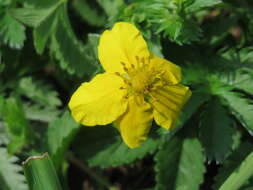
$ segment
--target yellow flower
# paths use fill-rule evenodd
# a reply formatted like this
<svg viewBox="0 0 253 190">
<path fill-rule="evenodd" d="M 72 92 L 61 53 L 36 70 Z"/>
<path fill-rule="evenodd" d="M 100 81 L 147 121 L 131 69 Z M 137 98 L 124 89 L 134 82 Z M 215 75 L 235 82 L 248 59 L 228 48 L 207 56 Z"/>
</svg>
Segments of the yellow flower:
<svg viewBox="0 0 253 190">
<path fill-rule="evenodd" d="M 72 115 L 76 121 L 86 126 L 105 125 L 113 122 L 115 126 L 119 131 L 125 143 L 131 148 L 137 147 L 146 139 L 154 118 L 155 122 L 162 127 L 166 129 L 170 129 L 174 126 L 182 107 L 189 98 L 191 94 L 189 88 L 180 84 L 181 76 L 180 67 L 166 60 L 153 55 L 148 49 L 147 44 L 138 30 L 134 25 L 124 22 L 120 22 L 115 24 L 112 30 L 106 30 L 101 36 L 98 48 L 98 53 L 99 59 L 106 73 L 96 75 L 90 82 L 83 83 L 75 92 L 71 98 L 69 105 Z"/>
</svg>

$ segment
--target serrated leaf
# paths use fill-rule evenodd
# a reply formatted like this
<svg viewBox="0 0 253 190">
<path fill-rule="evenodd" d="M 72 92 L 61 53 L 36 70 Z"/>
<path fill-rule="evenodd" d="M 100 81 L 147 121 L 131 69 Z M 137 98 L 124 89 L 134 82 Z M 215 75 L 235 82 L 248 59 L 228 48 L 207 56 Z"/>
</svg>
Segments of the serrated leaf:
<svg viewBox="0 0 253 190">
<path fill-rule="evenodd" d="M 219 172 L 215 179 L 217 181 L 216 182 L 214 186 L 215 189 L 224 190 L 235 190 L 247 182 L 248 178 L 252 175 L 253 175 L 252 169 L 253 161 L 252 145 L 248 143 L 243 143 L 229 158 L 224 164 L 222 168 L 219 169 Z"/>
<path fill-rule="evenodd" d="M 207 104 L 205 108 L 203 108 L 200 124 L 200 138 L 206 153 L 207 158 L 209 161 L 216 160 L 218 163 L 223 161 L 228 155 L 232 149 L 233 143 L 233 136 L 235 132 L 232 127 L 233 121 L 229 116 L 227 111 L 221 104 L 218 99 L 215 98 Z"/>
<path fill-rule="evenodd" d="M 36 81 L 30 77 L 25 77 L 20 80 L 18 90 L 20 94 L 24 95 L 32 100 L 38 104 L 38 105 L 50 107 L 56 107 L 61 105 L 61 102 L 59 98 L 58 97 L 58 93 L 50 88 L 50 86 L 46 85 L 45 84 L 45 83 L 38 81 Z"/>
<path fill-rule="evenodd" d="M 22 168 L 14 162 L 18 162 L 18 158 L 14 156 L 9 156 L 6 149 L 2 147 L 0 147 L 0 179 L 1 189 L 4 190 L 27 190 L 28 188 L 26 184 L 25 183 L 25 177 L 21 174 L 20 173 L 22 170 Z"/>
<path fill-rule="evenodd" d="M 64 154 L 70 143 L 75 134 L 79 128 L 79 124 L 74 121 L 68 111 L 66 111 L 60 118 L 50 122 L 47 132 L 46 140 L 47 146 L 47 152 L 48 150 L 54 163 L 57 169 L 60 165 L 64 157 Z"/>
<path fill-rule="evenodd" d="M 221 3 L 223 1 L 221 0 L 195 0 L 190 6 L 186 7 L 186 12 L 194 12 L 207 7 L 212 7 L 216 5 Z"/>
<path fill-rule="evenodd" d="M 249 71 L 241 69 L 239 69 L 235 71 L 228 74 L 227 76 L 223 74 L 222 76 L 223 78 L 221 80 L 228 85 L 231 85 L 233 88 L 243 90 L 245 92 L 250 93 L 248 94 L 253 94 L 253 82 L 252 84 L 253 78 L 253 73 L 252 73 Z"/>
<path fill-rule="evenodd" d="M 134 149 L 128 148 L 117 133 L 116 129 L 110 126 L 100 126 L 96 127 L 91 127 L 93 128 L 83 127 L 82 131 L 76 140 L 73 146 L 74 149 L 81 158 L 83 160 L 87 162 L 92 166 L 99 166 L 105 168 L 113 166 L 117 166 L 131 163 L 138 159 L 142 158 L 148 154 L 153 152 L 156 150 L 162 139 L 156 134 L 152 137 L 151 137 L 139 147 Z"/>
<path fill-rule="evenodd" d="M 57 17 L 57 10 L 60 5 L 63 4 L 63 1 L 59 1 L 53 2 L 46 4 L 40 5 L 42 4 L 37 2 L 39 1 L 35 1 L 33 6 L 29 6 L 24 8 L 20 8 L 12 10 L 11 13 L 14 17 L 25 24 L 29 26 L 34 27 L 33 34 L 34 38 L 34 42 L 35 48 L 38 54 L 42 54 L 44 50 L 46 44 L 48 40 L 54 29 L 56 23 Z"/>
<path fill-rule="evenodd" d="M 46 7 L 31 7 L 19 8 L 11 10 L 11 12 L 10 12 L 12 16 L 21 22 L 29 26 L 33 27 L 37 27 L 44 21 L 50 17 L 55 11 L 62 3 L 63 2 L 59 1 L 58 2 L 50 6 Z"/>
<path fill-rule="evenodd" d="M 209 100 L 210 96 L 209 94 L 192 91 L 192 96 L 188 102 L 187 102 L 182 111 L 179 125 L 183 125 L 186 121 L 190 119 L 191 117 L 198 109 L 202 104 Z"/>
<path fill-rule="evenodd" d="M 110 16 L 117 15 L 117 11 L 120 9 L 118 8 L 124 4 L 124 1 L 122 0 L 97 0 L 97 1 L 99 4 L 104 10 L 108 16 Z"/>
<path fill-rule="evenodd" d="M 26 39 L 25 31 L 25 27 L 23 25 L 10 15 L 10 13 L 6 12 L 6 14 L 2 17 L 4 18 L 0 18 L 0 35 L 1 39 L 4 43 L 9 45 L 12 49 L 13 48 L 19 49 L 23 47 L 25 39 Z"/>
<path fill-rule="evenodd" d="M 98 10 L 93 7 L 91 7 L 88 0 L 75 0 L 73 1 L 72 2 L 73 6 L 78 14 L 80 15 L 82 19 L 83 19 L 90 24 L 96 26 L 101 26 L 106 22 L 106 18 L 104 14 L 101 14 L 101 11 Z"/>
<path fill-rule="evenodd" d="M 56 58 L 60 61 L 60 65 L 62 69 L 66 70 L 71 74 L 75 74 L 81 77 L 82 77 L 86 74 L 87 75 L 92 75 L 97 69 L 95 64 L 90 62 L 89 61 L 86 54 L 85 50 L 81 43 L 77 40 L 73 32 L 70 24 L 68 18 L 66 11 L 66 5 L 64 5 L 59 8 L 60 13 L 59 14 L 59 19 L 56 27 L 56 31 L 54 36 L 52 38 L 51 49 L 54 53 Z"/>
<path fill-rule="evenodd" d="M 24 107 L 26 118 L 30 120 L 45 122 L 51 122 L 51 121 L 56 119 L 59 115 L 60 111 L 57 109 L 52 108 L 48 107 L 42 107 L 36 104 L 32 105 L 28 104 L 25 104 Z"/>
<path fill-rule="evenodd" d="M 224 165 L 220 168 L 219 168 L 217 176 L 215 177 L 215 181 L 214 186 L 213 184 L 214 189 L 219 189 L 219 188 L 224 182 L 239 166 L 246 157 L 253 151 L 253 147 L 252 144 L 248 143 L 242 143 L 229 157 L 223 164 Z"/>
<path fill-rule="evenodd" d="M 29 140 L 29 125 L 27 120 L 21 103 L 19 99 L 18 98 L 10 97 L 5 101 L 4 106 L 3 119 L 6 133 L 7 133 L 10 140 L 10 142 L 8 145 L 8 150 L 10 153 L 14 153 L 20 150 Z"/>
<path fill-rule="evenodd" d="M 162 31 L 164 35 L 165 36 L 169 37 L 171 40 L 181 45 L 186 43 L 187 44 L 192 43 L 190 42 L 198 41 L 200 38 L 202 34 L 200 33 L 202 32 L 198 25 L 195 23 L 191 21 L 181 18 L 173 18 L 169 19 L 165 20 L 167 21 L 162 22 L 158 30 L 158 32 L 161 32 Z"/>
<path fill-rule="evenodd" d="M 226 91 L 225 92 L 218 94 L 225 99 L 227 104 L 230 108 L 235 116 L 248 131 L 252 136 L 253 134 L 253 122 L 252 118 L 253 112 L 253 107 L 252 102 L 251 100 L 244 97 L 243 96 L 242 94 L 236 92 L 232 92 Z"/>
<path fill-rule="evenodd" d="M 175 136 L 164 144 L 156 155 L 155 158 L 156 163 L 155 167 L 156 173 L 156 179 L 157 183 L 155 187 L 156 190 L 169 190 L 167 189 L 176 190 L 183 190 L 187 189 L 194 190 L 198 190 L 200 185 L 203 181 L 203 175 L 205 171 L 204 161 L 204 157 L 202 152 L 202 148 L 200 143 L 196 137 L 182 137 Z"/>
<path fill-rule="evenodd" d="M 39 54 L 42 54 L 44 51 L 46 45 L 50 37 L 53 33 L 55 29 L 57 21 L 57 11 L 50 15 L 37 26 L 33 31 L 34 44 L 36 52 Z"/>
</svg>

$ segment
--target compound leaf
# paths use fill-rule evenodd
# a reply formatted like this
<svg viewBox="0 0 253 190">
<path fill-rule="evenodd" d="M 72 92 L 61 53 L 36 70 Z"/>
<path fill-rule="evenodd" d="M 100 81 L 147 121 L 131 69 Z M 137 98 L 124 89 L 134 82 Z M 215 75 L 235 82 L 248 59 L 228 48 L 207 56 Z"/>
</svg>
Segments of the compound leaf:
<svg viewBox="0 0 253 190">
<path fill-rule="evenodd" d="M 25 177 L 21 174 L 22 168 L 14 162 L 18 162 L 18 158 L 14 156 L 9 156 L 7 151 L 5 148 L 1 147 L 0 148 L 0 179 L 1 189 L 6 190 L 28 190 L 28 188 L 26 184 L 25 183 Z"/>
<path fill-rule="evenodd" d="M 10 13 L 6 12 L 6 14 L 2 17 L 4 18 L 0 18 L 0 35 L 1 39 L 4 43 L 9 45 L 12 48 L 19 49 L 23 47 L 25 39 L 26 39 L 25 31 L 25 27 L 18 21 L 15 18 L 14 19 Z"/>
</svg>

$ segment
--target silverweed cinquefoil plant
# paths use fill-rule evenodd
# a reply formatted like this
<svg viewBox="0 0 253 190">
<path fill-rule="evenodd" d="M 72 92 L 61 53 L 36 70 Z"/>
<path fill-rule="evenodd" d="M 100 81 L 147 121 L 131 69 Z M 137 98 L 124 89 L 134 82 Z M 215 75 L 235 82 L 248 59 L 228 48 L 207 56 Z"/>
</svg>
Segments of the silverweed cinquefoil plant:
<svg viewBox="0 0 253 190">
<path fill-rule="evenodd" d="M 125 143 L 131 148 L 137 147 L 146 139 L 154 118 L 157 124 L 168 130 L 174 126 L 182 107 L 189 98 L 191 94 L 189 88 L 180 84 L 181 78 L 181 74 L 180 67 L 166 60 L 153 55 L 149 50 L 146 43 L 141 34 L 135 26 L 129 23 L 121 22 L 115 24 L 112 30 L 106 30 L 101 36 L 98 48 L 98 53 L 99 59 L 106 73 L 98 74 L 89 82 L 83 83 L 75 92 L 71 98 L 69 105 L 73 118 L 78 122 L 86 126 L 105 125 L 113 122 L 115 127 L 118 129 Z"/>
</svg>

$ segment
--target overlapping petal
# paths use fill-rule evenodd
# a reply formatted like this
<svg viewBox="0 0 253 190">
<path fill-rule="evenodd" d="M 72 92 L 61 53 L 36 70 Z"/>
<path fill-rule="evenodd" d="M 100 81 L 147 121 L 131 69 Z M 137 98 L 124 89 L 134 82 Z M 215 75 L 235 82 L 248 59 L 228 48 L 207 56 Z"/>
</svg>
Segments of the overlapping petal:
<svg viewBox="0 0 253 190">
<path fill-rule="evenodd" d="M 184 105 L 191 95 L 191 92 L 188 87 L 178 84 L 179 85 L 166 86 L 162 87 L 151 93 L 152 97 L 150 100 L 149 100 L 154 110 L 154 118 L 157 124 L 161 126 L 166 129 L 170 129 L 174 127 L 175 123 L 177 120 L 183 105 Z"/>
<path fill-rule="evenodd" d="M 125 63 L 128 68 L 132 64 L 136 64 L 136 56 L 139 56 L 141 58 L 146 58 L 150 56 L 150 52 L 149 51 L 146 43 L 138 29 L 134 25 L 124 22 L 117 22 L 111 30 L 107 30 L 101 35 L 99 44 L 98 49 L 98 56 L 101 63 L 106 72 L 117 72 L 121 73 L 124 72 L 121 62 Z"/>
<path fill-rule="evenodd" d="M 72 115 L 76 121 L 86 126 L 103 125 L 113 122 L 115 120 L 126 111 L 127 107 L 127 102 L 125 97 L 127 92 L 125 90 L 119 89 L 125 85 L 123 80 L 118 76 L 114 74 L 110 74 L 104 73 L 106 74 L 99 74 L 94 77 L 90 82 L 86 82 L 81 85 L 75 92 L 72 96 L 69 105 Z"/>
<path fill-rule="evenodd" d="M 163 74 L 163 79 L 169 84 L 178 84 L 181 80 L 181 71 L 180 67 L 165 59 L 155 56 L 154 55 L 150 61 L 150 67 L 153 68 L 154 68 L 154 70 L 158 72 L 162 72 Z"/>
<path fill-rule="evenodd" d="M 128 102 L 128 106 L 127 110 L 115 123 L 116 126 L 120 132 L 122 137 L 124 141 L 130 148 L 134 148 L 139 146 L 142 142 L 146 140 L 149 131 L 152 124 L 153 116 L 151 106 L 143 100 L 143 97 L 134 96 L 130 96 Z"/>
</svg>

